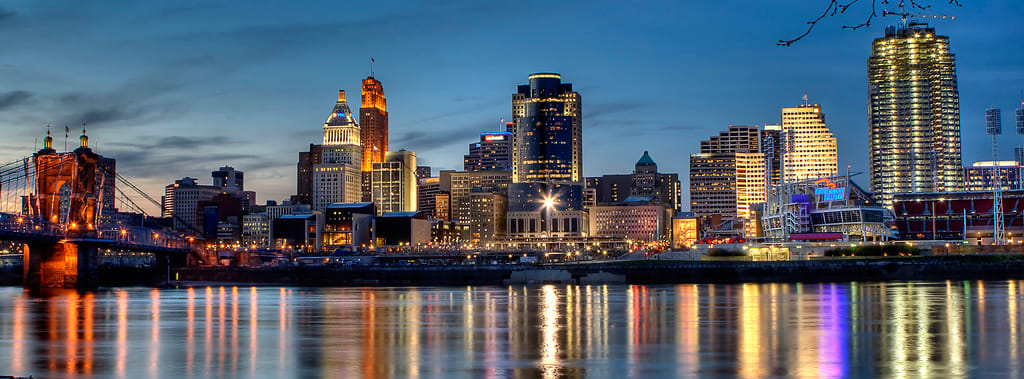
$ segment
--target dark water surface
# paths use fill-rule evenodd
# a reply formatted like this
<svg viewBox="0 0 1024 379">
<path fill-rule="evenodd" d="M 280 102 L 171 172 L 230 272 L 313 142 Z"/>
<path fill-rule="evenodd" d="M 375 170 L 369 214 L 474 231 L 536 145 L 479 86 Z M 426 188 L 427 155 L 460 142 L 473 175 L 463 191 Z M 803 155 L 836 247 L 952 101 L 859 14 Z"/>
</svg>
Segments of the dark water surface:
<svg viewBox="0 0 1024 379">
<path fill-rule="evenodd" d="M 333 289 L 222 287 L 168 290 L 125 288 L 82 294 L 68 292 L 42 298 L 29 296 L 19 288 L 0 287 L 0 374 L 45 377 L 284 377 L 307 378 L 473 377 L 490 378 L 575 377 L 938 377 L 1022 377 L 1024 361 L 1021 351 L 1024 281 L 638 286 L 582 286 L 418 288 L 341 288 Z"/>
</svg>

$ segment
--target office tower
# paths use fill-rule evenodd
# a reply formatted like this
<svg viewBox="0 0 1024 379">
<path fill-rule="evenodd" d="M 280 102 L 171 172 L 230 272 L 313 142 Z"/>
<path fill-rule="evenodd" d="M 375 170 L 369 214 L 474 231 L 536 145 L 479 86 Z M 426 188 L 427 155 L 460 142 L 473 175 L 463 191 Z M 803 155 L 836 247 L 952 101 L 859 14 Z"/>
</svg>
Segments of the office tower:
<svg viewBox="0 0 1024 379">
<path fill-rule="evenodd" d="M 213 172 L 211 174 L 214 186 L 221 188 L 222 192 L 233 193 L 244 191 L 244 173 L 229 166 L 224 166 Z"/>
<path fill-rule="evenodd" d="M 765 194 L 764 189 L 766 178 L 765 156 L 759 149 L 760 132 L 756 126 L 729 126 L 728 130 L 701 142 L 700 153 L 690 154 L 690 209 L 697 216 L 708 220 L 704 223 L 711 229 L 724 229 L 741 230 L 736 223 L 743 223 L 748 229 L 751 221 L 750 205 L 764 201 Z"/>
<path fill-rule="evenodd" d="M 322 163 L 321 155 L 322 145 L 318 144 L 310 144 L 308 152 L 299 152 L 299 159 L 297 165 L 297 177 L 296 194 L 290 198 L 290 203 L 303 204 L 312 204 L 313 182 L 313 174 L 315 166 Z"/>
<path fill-rule="evenodd" d="M 360 145 L 362 146 L 362 162 L 361 160 L 363 201 L 370 201 L 370 175 L 373 163 L 383 162 L 385 158 L 385 153 L 389 151 L 389 127 L 386 100 L 381 82 L 375 79 L 372 74 L 362 81 L 362 93 L 359 120 L 361 127 Z"/>
<path fill-rule="evenodd" d="M 498 238 L 504 237 L 506 233 L 508 204 L 506 194 L 490 191 L 477 187 L 470 192 L 470 213 L 469 217 L 470 239 L 472 243 L 481 244 L 493 241 Z"/>
<path fill-rule="evenodd" d="M 417 165 L 415 174 L 417 179 L 419 179 L 428 178 L 432 176 L 432 168 L 429 166 L 418 166 Z"/>
<path fill-rule="evenodd" d="M 834 176 L 838 173 L 837 152 L 837 141 L 825 124 L 825 119 L 820 106 L 816 104 L 811 104 L 782 109 L 782 133 L 783 137 L 782 162 L 782 173 L 784 182 L 793 182 Z"/>
<path fill-rule="evenodd" d="M 266 213 L 255 213 L 242 216 L 241 241 L 242 247 L 253 248 L 270 248 L 270 230 L 271 220 Z"/>
<path fill-rule="evenodd" d="M 529 76 L 529 84 L 518 86 L 518 91 L 513 96 L 513 120 L 515 127 L 513 134 L 513 161 L 512 165 L 514 182 L 545 182 L 549 181 L 583 183 L 582 152 L 582 114 L 580 93 L 572 91 L 572 84 L 561 82 L 561 75 L 552 73 L 537 73 Z"/>
<path fill-rule="evenodd" d="M 337 102 L 332 112 L 323 126 L 324 131 L 321 149 L 321 163 L 313 166 L 313 182 L 312 207 L 314 211 L 323 212 L 327 205 L 335 203 L 345 203 L 358 202 L 361 198 L 361 176 L 360 164 L 362 160 L 362 149 L 360 145 L 360 127 L 351 113 L 350 109 L 345 97 L 345 91 L 340 90 Z"/>
<path fill-rule="evenodd" d="M 174 217 L 173 226 L 175 230 L 189 232 L 200 232 L 202 226 L 200 214 L 202 210 L 198 205 L 202 202 L 209 201 L 222 194 L 221 188 L 215 186 L 199 185 L 195 178 L 185 177 L 165 187 L 164 210 L 168 217 Z"/>
<path fill-rule="evenodd" d="M 782 125 L 769 125 L 765 124 L 761 131 L 761 152 L 765 154 L 766 174 L 766 184 L 770 186 L 773 185 L 779 185 L 782 181 L 782 161 L 784 141 L 782 137 Z"/>
<path fill-rule="evenodd" d="M 598 177 L 586 177 L 587 192 L 593 192 L 593 205 L 608 205 L 625 201 L 631 196 L 652 196 L 656 201 L 655 205 L 662 205 L 668 209 L 678 210 L 680 206 L 680 184 L 676 173 L 659 173 L 657 166 L 646 150 L 634 166 L 633 174 L 605 175 Z"/>
<path fill-rule="evenodd" d="M 371 187 L 372 199 L 376 206 L 378 214 L 393 212 L 409 212 L 416 211 L 417 194 L 416 190 L 417 180 L 415 176 L 416 164 L 416 153 L 409 151 L 402 150 L 395 152 L 386 152 L 384 161 L 373 164 Z"/>
<path fill-rule="evenodd" d="M 440 177 L 428 177 L 426 178 L 419 178 L 417 188 L 417 211 L 426 211 L 429 217 L 436 217 L 436 210 L 435 206 L 436 202 L 436 197 L 440 189 Z"/>
<path fill-rule="evenodd" d="M 509 186 L 511 182 L 511 171 L 488 171 L 460 172 L 443 169 L 440 173 L 440 183 L 438 191 L 448 194 L 450 219 L 464 223 L 469 222 L 471 209 L 471 195 L 475 188 L 487 192 L 494 192 L 507 196 Z"/>
<path fill-rule="evenodd" d="M 868 61 L 868 71 L 871 190 L 879 201 L 889 207 L 895 193 L 957 191 L 962 190 L 960 122 L 958 87 L 954 55 L 950 53 L 948 37 L 936 35 L 935 30 L 924 24 L 911 23 L 897 27 L 891 26 L 886 28 L 884 37 L 875 39 L 872 46 L 872 55 Z"/>
<path fill-rule="evenodd" d="M 480 134 L 480 141 L 469 144 L 469 154 L 464 155 L 464 171 L 480 171 L 511 170 L 511 156 L 512 134 L 507 132 L 486 132 Z"/>
</svg>

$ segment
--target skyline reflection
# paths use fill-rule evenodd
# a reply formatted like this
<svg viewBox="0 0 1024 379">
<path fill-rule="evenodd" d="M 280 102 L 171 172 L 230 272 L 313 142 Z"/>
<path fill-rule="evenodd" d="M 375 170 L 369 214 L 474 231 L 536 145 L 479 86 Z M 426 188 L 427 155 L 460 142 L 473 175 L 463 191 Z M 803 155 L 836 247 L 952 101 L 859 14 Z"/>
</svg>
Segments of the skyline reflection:
<svg viewBox="0 0 1024 379">
<path fill-rule="evenodd" d="M 978 282 L 938 282 L 637 286 L 575 285 L 427 288 L 348 288 L 322 289 L 251 287 L 213 287 L 166 290 L 128 288 L 81 294 L 69 291 L 44 298 L 31 298 L 19 288 L 0 288 L 0 368 L 0 375 L 86 377 L 411 377 L 549 378 L 670 376 L 679 377 L 737 376 L 746 378 L 772 376 L 819 377 L 873 376 L 916 377 L 1019 376 L 1022 359 L 1019 355 L 1022 281 Z"/>
</svg>

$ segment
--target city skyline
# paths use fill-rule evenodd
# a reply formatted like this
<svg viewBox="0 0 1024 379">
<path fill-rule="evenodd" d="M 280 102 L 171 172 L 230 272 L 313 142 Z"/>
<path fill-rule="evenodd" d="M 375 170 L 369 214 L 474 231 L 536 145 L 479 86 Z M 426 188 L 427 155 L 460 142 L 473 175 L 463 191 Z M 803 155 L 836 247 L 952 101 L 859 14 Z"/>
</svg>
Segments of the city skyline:
<svg viewBox="0 0 1024 379">
<path fill-rule="evenodd" d="M 772 42 L 799 27 L 802 15 L 751 22 L 751 27 L 765 27 L 763 42 L 726 29 L 714 39 L 736 48 L 713 54 L 710 42 L 678 37 L 685 49 L 698 51 L 692 63 L 682 54 L 663 52 L 653 41 L 621 48 L 629 60 L 575 48 L 544 58 L 517 58 L 480 65 L 477 59 L 463 59 L 471 39 L 452 37 L 459 30 L 473 27 L 481 17 L 504 9 L 448 3 L 428 12 L 452 11 L 458 22 L 437 34 L 458 41 L 448 52 L 430 52 L 428 62 L 438 63 L 433 75 L 411 76 L 406 58 L 424 50 L 400 43 L 388 47 L 374 40 L 359 42 L 360 56 L 345 53 L 331 69 L 269 51 L 252 63 L 260 47 L 283 45 L 300 33 L 315 41 L 331 25 L 292 19 L 278 25 L 267 25 L 267 6 L 254 6 L 257 16 L 246 24 L 215 27 L 201 23 L 189 30 L 167 30 L 136 24 L 141 33 L 137 39 L 112 39 L 125 45 L 105 48 L 108 57 L 86 54 L 75 70 L 54 62 L 35 62 L 32 57 L 63 45 L 53 41 L 42 47 L 17 41 L 6 48 L 13 58 L 0 68 L 0 78 L 11 84 L 9 91 L 0 91 L 0 123 L 8 132 L 2 157 L 12 161 L 35 150 L 29 144 L 44 134 L 45 123 L 53 124 L 59 150 L 59 125 L 88 122 L 96 151 L 119 160 L 119 171 L 138 178 L 147 192 L 158 193 L 172 179 L 199 176 L 225 164 L 245 171 L 260 200 L 283 200 L 294 193 L 296 152 L 317 141 L 328 97 L 341 88 L 354 95 L 369 70 L 370 55 L 376 59 L 375 76 L 387 85 L 393 149 L 416 150 L 421 163 L 438 169 L 459 169 L 466 147 L 482 132 L 500 130 L 499 118 L 511 119 L 507 99 L 525 74 L 556 71 L 588 98 L 583 122 L 585 177 L 628 171 L 636 156 L 648 149 L 658 159 L 663 171 L 680 173 L 687 189 L 687 155 L 699 149 L 687 136 L 707 136 L 730 125 L 778 124 L 778 109 L 798 104 L 803 93 L 828 110 L 829 125 L 839 140 L 839 165 L 852 164 L 854 171 L 867 171 L 866 63 L 872 39 L 880 37 L 887 20 L 855 33 L 825 26 L 791 48 L 777 48 Z M 956 8 L 958 20 L 931 22 L 939 34 L 949 36 L 952 53 L 957 54 L 965 164 L 988 158 L 990 141 L 981 131 L 984 109 L 991 105 L 1008 110 L 1016 109 L 1024 74 L 1013 64 L 1015 51 L 1000 49 L 1021 26 L 988 15 L 1019 10 L 1019 3 Z M 96 40 L 111 40 L 101 27 L 94 30 L 78 22 L 91 19 L 121 19 L 139 13 L 166 16 L 177 20 L 225 12 L 215 6 L 184 8 L 171 12 L 133 8 L 102 17 L 96 8 L 68 22 L 66 10 L 10 8 L 0 20 L 0 27 L 31 42 L 27 33 L 42 26 L 29 20 L 47 15 L 96 34 Z M 197 54 L 160 65 L 127 51 L 156 34 L 165 55 L 184 48 L 171 37 L 197 38 L 206 32 L 229 39 L 254 33 L 250 47 L 216 52 L 198 45 Z M 695 11 L 673 5 L 653 21 L 651 29 L 672 25 L 685 34 L 698 30 L 668 18 Z M 401 32 L 395 21 L 404 16 L 388 13 L 363 23 L 387 26 L 391 35 Z M 1002 157 L 1009 157 L 1019 140 L 1006 134 L 1000 144 Z M 134 63 L 119 73 L 101 63 L 118 58 Z M 755 59 L 714 68 L 744 50 Z M 510 39 L 499 32 L 478 37 L 490 42 Z M 806 60 L 806 55 L 829 49 L 829 58 Z M 608 80 L 616 76 L 642 72 L 647 78 Z M 627 14 L 615 23 L 636 23 L 639 15 Z M 1000 28 L 999 36 L 972 30 Z M 696 10 L 721 16 L 721 8 Z M 597 59 L 605 64 L 583 65 L 585 59 Z M 756 16 L 740 13 L 739 21 L 750 21 Z M 584 15 L 591 22 L 599 9 Z M 453 78 L 472 79 L 451 85 Z M 629 119 L 629 129 L 616 126 Z M 56 85 L 69 75 L 75 80 Z M 85 52 L 73 46 L 71 54 Z M 308 70 L 318 75 L 293 73 Z M 523 4 L 526 11 L 538 6 Z"/>
</svg>

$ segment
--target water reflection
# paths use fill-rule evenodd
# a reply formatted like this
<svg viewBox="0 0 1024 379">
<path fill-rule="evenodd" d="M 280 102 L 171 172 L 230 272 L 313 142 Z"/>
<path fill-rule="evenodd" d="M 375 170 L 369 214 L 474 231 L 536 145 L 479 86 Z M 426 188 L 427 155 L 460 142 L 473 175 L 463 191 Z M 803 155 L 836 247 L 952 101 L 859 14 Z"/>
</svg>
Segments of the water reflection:
<svg viewBox="0 0 1024 379">
<path fill-rule="evenodd" d="M 124 289 L 83 294 L 70 292 L 34 299 L 16 288 L 0 288 L 0 374 L 45 377 L 400 377 L 568 378 L 581 377 L 754 377 L 777 376 L 816 377 L 957 377 L 980 376 L 1015 377 L 1021 375 L 1021 282 L 944 282 L 906 283 L 776 284 L 647 286 L 589 286 L 307 289 L 216 287 L 176 290 Z"/>
</svg>

